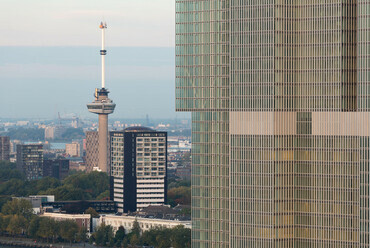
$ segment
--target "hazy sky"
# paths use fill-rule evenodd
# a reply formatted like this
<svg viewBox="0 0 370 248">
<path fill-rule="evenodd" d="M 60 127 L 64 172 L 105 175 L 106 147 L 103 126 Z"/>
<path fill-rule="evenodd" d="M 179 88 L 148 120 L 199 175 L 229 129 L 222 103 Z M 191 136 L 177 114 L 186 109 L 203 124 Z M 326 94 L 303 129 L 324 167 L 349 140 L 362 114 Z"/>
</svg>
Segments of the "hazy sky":
<svg viewBox="0 0 370 248">
<path fill-rule="evenodd" d="M 175 12 L 175 0 L 169 0 L 54 0 L 1 0 L 0 17 L 0 31 L 1 35 L 0 46 L 94 46 L 99 45 L 100 40 L 96 39 L 99 20 L 104 20 L 108 23 L 107 38 L 107 45 L 114 46 L 158 46 L 165 47 L 174 46 Z"/>
<path fill-rule="evenodd" d="M 8 117 L 17 118 L 23 117 L 50 118 L 56 117 L 58 112 L 64 114 L 75 113 L 83 117 L 95 117 L 86 110 L 86 103 L 93 101 L 93 89 L 100 86 L 100 58 L 99 54 L 100 38 L 99 21 L 103 20 L 107 22 L 107 47 L 108 53 L 106 58 L 107 74 L 106 85 L 111 92 L 110 97 L 117 103 L 116 112 L 110 117 L 119 118 L 140 118 L 148 114 L 152 117 L 164 118 L 183 117 L 185 113 L 176 113 L 174 109 L 175 54 L 174 50 L 175 30 L 175 0 L 169 0 L 1 0 L 0 17 L 0 54 L 0 85 L 2 93 L 0 99 L 0 119 Z"/>
</svg>

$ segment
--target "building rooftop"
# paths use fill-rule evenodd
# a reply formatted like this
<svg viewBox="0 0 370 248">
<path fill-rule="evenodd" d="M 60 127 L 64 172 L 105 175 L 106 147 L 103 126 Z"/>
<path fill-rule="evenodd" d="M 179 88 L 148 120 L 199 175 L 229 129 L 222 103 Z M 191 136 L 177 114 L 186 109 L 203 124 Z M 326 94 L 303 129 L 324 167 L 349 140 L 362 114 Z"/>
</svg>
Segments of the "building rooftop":
<svg viewBox="0 0 370 248">
<path fill-rule="evenodd" d="M 128 127 L 123 130 L 125 132 L 153 132 L 156 131 L 152 129 L 147 127 L 139 126 L 135 126 L 133 127 Z"/>
</svg>

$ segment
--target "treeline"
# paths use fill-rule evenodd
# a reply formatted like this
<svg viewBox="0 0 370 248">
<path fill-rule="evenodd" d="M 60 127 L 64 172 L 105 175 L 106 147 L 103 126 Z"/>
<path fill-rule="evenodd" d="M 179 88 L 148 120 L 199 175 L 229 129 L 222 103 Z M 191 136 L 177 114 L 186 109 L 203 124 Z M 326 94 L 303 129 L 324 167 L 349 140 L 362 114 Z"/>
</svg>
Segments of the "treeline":
<svg viewBox="0 0 370 248">
<path fill-rule="evenodd" d="M 149 230 L 142 232 L 138 222 L 135 221 L 132 228 L 130 233 L 126 234 L 124 228 L 121 226 L 114 235 L 113 227 L 109 225 L 102 224 L 90 238 L 90 243 L 95 243 L 100 246 L 119 247 L 138 247 L 147 246 L 159 248 L 166 248 L 170 247 L 177 248 L 190 248 L 191 230 L 181 225 L 177 226 L 173 228 L 153 228 Z"/>
<path fill-rule="evenodd" d="M 179 204 L 184 205 L 191 205 L 191 183 L 190 181 L 178 180 L 174 180 L 174 179 L 168 181 L 168 190 L 167 194 L 168 204 L 169 204 L 173 207 Z"/>
<path fill-rule="evenodd" d="M 13 199 L 12 201 L 8 201 L 2 208 L 0 215 L 0 235 L 4 236 L 25 237 L 47 242 L 52 241 L 53 243 L 60 242 L 85 242 L 87 239 L 87 230 L 84 228 L 79 228 L 75 221 L 69 220 L 57 221 L 53 219 L 45 217 L 40 217 L 34 214 L 31 203 L 29 201 L 22 199 Z"/>
<path fill-rule="evenodd" d="M 33 195 L 55 195 L 55 201 L 76 200 L 101 200 L 109 196 L 109 179 L 106 173 L 99 172 L 83 173 L 79 173 L 69 176 L 62 181 L 57 179 L 48 177 L 40 179 L 40 180 L 26 181 L 23 175 L 15 168 L 15 164 L 7 162 L 0 161 L 0 207 L 13 196 L 19 197 Z"/>
<path fill-rule="evenodd" d="M 10 139 L 13 139 L 27 141 L 43 141 L 45 136 L 45 132 L 43 128 L 28 128 L 19 127 L 15 128 L 12 128 L 7 131 L 4 135 L 6 136 L 10 136 Z"/>
<path fill-rule="evenodd" d="M 60 137 L 57 137 L 53 140 L 59 142 L 68 142 L 73 140 L 74 139 L 83 139 L 85 138 L 85 134 L 82 128 L 66 128 L 62 133 Z"/>
<path fill-rule="evenodd" d="M 134 222 L 131 231 L 127 234 L 122 226 L 114 233 L 112 226 L 103 224 L 98 227 L 96 231 L 91 236 L 89 240 L 87 238 L 87 230 L 78 226 L 74 220 L 63 220 L 59 221 L 46 217 L 40 217 L 34 214 L 31 203 L 23 199 L 13 199 L 5 204 L 2 208 L 0 215 L 0 235 L 4 236 L 21 237 L 34 239 L 39 241 L 56 243 L 59 242 L 87 242 L 94 243 L 100 246 L 117 247 L 135 247 L 150 246 L 158 248 L 166 248 L 170 247 L 177 248 L 190 248 L 190 243 L 191 231 L 181 225 L 171 228 L 154 228 L 146 231 L 142 231 L 138 222 Z M 97 217 L 97 213 L 90 208 L 85 211 L 93 216 Z"/>
</svg>

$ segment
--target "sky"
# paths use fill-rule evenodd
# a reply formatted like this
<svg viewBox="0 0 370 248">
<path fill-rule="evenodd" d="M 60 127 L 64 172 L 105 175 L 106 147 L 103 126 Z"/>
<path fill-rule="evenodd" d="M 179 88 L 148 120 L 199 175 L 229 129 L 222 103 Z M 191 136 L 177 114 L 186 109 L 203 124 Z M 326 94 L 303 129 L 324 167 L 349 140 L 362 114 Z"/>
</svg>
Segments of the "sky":
<svg viewBox="0 0 370 248">
<path fill-rule="evenodd" d="M 98 26 L 101 20 L 107 22 L 108 28 L 106 32 L 106 86 L 110 91 L 110 98 L 117 104 L 115 113 L 110 116 L 116 118 L 144 118 L 147 114 L 153 118 L 162 118 L 187 117 L 187 113 L 175 113 L 175 53 L 174 49 L 175 29 L 175 0 L 16 0 L 1 0 L 0 17 L 0 54 L 0 85 L 2 93 L 0 99 L 0 118 L 55 118 L 59 111 L 62 115 L 74 113 L 85 118 L 95 116 L 87 111 L 86 104 L 93 101 L 94 89 L 100 86 L 100 61 L 99 48 L 101 41 L 100 30 Z"/>
</svg>

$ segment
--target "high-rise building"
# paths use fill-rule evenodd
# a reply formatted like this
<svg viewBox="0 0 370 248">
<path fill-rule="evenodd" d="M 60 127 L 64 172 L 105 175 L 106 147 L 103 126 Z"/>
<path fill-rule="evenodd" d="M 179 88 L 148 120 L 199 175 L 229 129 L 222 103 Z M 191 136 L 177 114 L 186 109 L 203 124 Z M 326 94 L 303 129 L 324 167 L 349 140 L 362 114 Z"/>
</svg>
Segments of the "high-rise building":
<svg viewBox="0 0 370 248">
<path fill-rule="evenodd" d="M 58 126 L 47 126 L 44 131 L 45 140 L 52 140 L 56 139 L 61 138 L 62 135 L 66 128 L 60 125 L 56 125 Z"/>
<path fill-rule="evenodd" d="M 0 160 L 4 160 L 9 161 L 10 159 L 10 137 L 6 136 L 0 136 Z"/>
<path fill-rule="evenodd" d="M 112 181 L 113 185 L 111 194 L 117 206 L 118 212 L 123 213 L 132 212 L 150 205 L 162 205 L 166 203 L 167 187 L 167 132 L 159 132 L 149 128 L 143 127 L 130 127 L 120 131 L 116 131 L 110 132 L 111 146 L 111 152 L 110 159 Z"/>
<path fill-rule="evenodd" d="M 98 114 L 99 122 L 98 134 L 99 138 L 98 146 L 98 165 L 100 170 L 104 172 L 108 172 L 108 115 L 114 112 L 116 104 L 112 100 L 108 98 L 109 91 L 105 87 L 105 57 L 106 53 L 105 46 L 105 30 L 107 27 L 106 23 L 101 23 L 100 28 L 102 31 L 102 47 L 100 51 L 102 62 L 102 89 L 95 89 L 95 98 L 94 102 L 87 104 L 88 110 L 93 113 Z"/>
<path fill-rule="evenodd" d="M 87 131 L 86 134 L 86 171 L 89 172 L 93 171 L 95 169 L 93 168 L 98 168 L 98 157 L 99 159 L 98 148 L 99 139 L 98 132 L 96 131 Z"/>
<path fill-rule="evenodd" d="M 69 170 L 69 160 L 65 159 L 45 159 L 43 162 L 43 177 L 52 177 L 62 180 L 68 176 Z"/>
<path fill-rule="evenodd" d="M 72 157 L 81 157 L 82 154 L 81 149 L 81 144 L 78 142 L 75 141 L 71 143 L 65 145 L 66 153 L 68 155 Z"/>
<path fill-rule="evenodd" d="M 43 177 L 43 145 L 41 144 L 30 144 L 26 145 L 17 145 L 17 154 L 16 158 L 17 168 L 25 175 L 27 180 L 31 180 L 40 179 Z"/>
<path fill-rule="evenodd" d="M 351 1 L 347 0 L 315 1 L 176 0 L 176 107 L 178 111 L 192 111 L 192 247 L 295 247 L 369 247 L 369 228 L 370 97 L 370 0 Z"/>
</svg>

